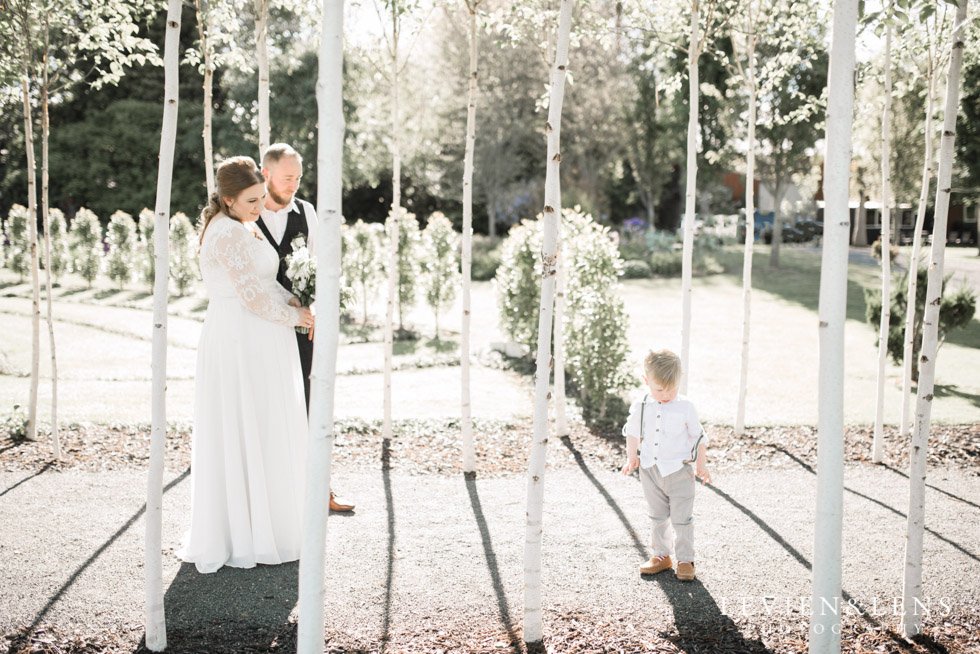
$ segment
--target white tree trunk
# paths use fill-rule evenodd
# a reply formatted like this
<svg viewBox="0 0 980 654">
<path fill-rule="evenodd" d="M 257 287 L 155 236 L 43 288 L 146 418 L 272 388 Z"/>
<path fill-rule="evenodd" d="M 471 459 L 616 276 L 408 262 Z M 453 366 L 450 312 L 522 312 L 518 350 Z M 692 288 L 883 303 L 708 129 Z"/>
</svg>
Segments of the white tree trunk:
<svg viewBox="0 0 980 654">
<path fill-rule="evenodd" d="M 473 437 L 470 386 L 470 333 L 471 309 L 472 207 L 472 184 L 474 169 L 475 129 L 478 68 L 478 50 L 476 13 L 480 0 L 467 0 L 466 5 L 470 15 L 470 68 L 464 164 L 463 197 L 462 254 L 462 306 L 461 363 L 461 429 L 463 473 L 476 473 L 475 451 Z"/>
<path fill-rule="evenodd" d="M 51 271 L 52 266 L 49 209 L 49 152 L 48 148 L 50 128 L 48 94 L 49 79 L 47 64 L 43 68 L 42 80 L 42 224 L 44 236 L 47 322 L 51 363 L 52 402 L 51 419 L 52 443 L 54 457 L 59 460 L 62 456 L 57 416 L 58 380 L 53 314 L 52 282 Z M 46 16 L 44 25 L 45 37 L 45 53 L 50 51 L 48 21 Z"/>
<path fill-rule="evenodd" d="M 535 402 L 533 424 L 533 437 L 529 461 L 526 512 L 526 532 L 524 558 L 524 623 L 523 636 L 526 643 L 540 643 L 543 637 L 541 593 L 541 554 L 544 483 L 548 436 L 548 408 L 550 396 L 552 314 L 554 302 L 558 232 L 561 215 L 560 180 L 560 124 L 569 47 L 572 0 L 561 0 L 555 63 L 549 100 L 548 120 L 545 126 L 547 137 L 547 161 L 545 188 L 545 204 L 543 212 L 542 287 L 540 303 L 535 383 Z"/>
<path fill-rule="evenodd" d="M 815 654 L 840 652 L 841 547 L 843 487 L 843 425 L 844 331 L 846 303 L 848 248 L 850 222 L 848 204 L 854 94 L 855 38 L 857 15 L 857 0 L 835 0 L 828 86 L 829 95 L 827 116 L 824 185 L 825 206 L 823 247 L 819 299 L 819 399 L 817 488 L 809 652 Z"/>
<path fill-rule="evenodd" d="M 755 209 L 754 182 L 757 99 L 757 90 L 755 74 L 755 34 L 750 34 L 748 38 L 748 64 L 747 71 L 749 91 L 748 140 L 746 183 L 746 212 L 745 243 L 743 265 L 743 314 L 742 339 L 738 399 L 734 430 L 736 435 L 743 435 L 745 426 L 745 406 L 747 390 L 748 363 L 750 348 L 750 329 L 751 307 L 753 250 L 754 242 L 754 215 Z"/>
<path fill-rule="evenodd" d="M 558 437 L 564 437 L 570 434 L 567 418 L 567 401 L 565 389 L 564 329 L 565 297 L 565 266 L 564 262 L 566 254 L 562 226 L 559 221 L 558 232 L 558 244 L 556 250 L 556 287 L 554 329 L 554 384 L 556 429 Z"/>
<path fill-rule="evenodd" d="M 204 74 L 203 89 L 204 93 L 203 108 L 203 138 L 206 179 L 208 196 L 214 193 L 215 189 L 212 128 L 213 69 L 212 71 L 210 47 L 207 38 L 207 24 L 209 20 L 208 8 L 208 0 L 195 0 L 203 60 Z"/>
<path fill-rule="evenodd" d="M 393 196 L 390 214 L 388 218 L 391 226 L 389 233 L 388 293 L 384 337 L 385 342 L 384 365 L 384 410 L 382 436 L 387 440 L 393 436 L 392 417 L 392 371 L 394 306 L 396 298 L 398 282 L 398 246 L 401 210 L 400 205 L 400 142 L 398 56 L 399 22 L 396 3 L 392 3 L 392 14 L 393 34 L 391 46 L 392 120 L 392 143 L 393 171 L 392 178 Z"/>
<path fill-rule="evenodd" d="M 883 456 L 883 430 L 884 398 L 890 315 L 891 274 L 890 245 L 891 210 L 890 135 L 892 79 L 891 74 L 891 48 L 892 28 L 890 20 L 886 28 L 885 51 L 885 93 L 882 123 L 882 207 L 881 230 L 882 298 L 879 331 L 879 342 L 876 396 L 876 406 L 873 437 L 872 458 L 873 463 L 881 463 Z"/>
<path fill-rule="evenodd" d="M 342 104 L 343 80 L 343 0 L 323 0 L 317 91 L 319 133 L 317 171 L 319 229 L 315 246 L 318 264 L 316 287 L 318 325 L 311 376 L 310 441 L 304 510 L 304 526 L 299 579 L 299 618 L 297 652 L 301 654 L 321 654 L 324 642 L 324 575 L 332 452 L 334 441 L 334 403 L 339 335 L 340 303 L 343 141 L 345 128 Z"/>
<path fill-rule="evenodd" d="M 957 9 L 948 70 L 943 128 L 940 149 L 934 224 L 930 258 L 916 401 L 916 417 L 910 445 L 909 500 L 903 593 L 902 632 L 907 638 L 922 632 L 922 549 L 924 529 L 925 478 L 932 403 L 934 390 L 940 306 L 944 269 L 944 261 L 957 114 L 958 110 L 960 77 L 964 46 L 963 31 L 967 13 L 967 0 L 961 0 Z"/>
<path fill-rule="evenodd" d="M 698 61 L 700 52 L 699 43 L 699 19 L 698 0 L 692 2 L 688 67 L 689 81 L 689 117 L 687 139 L 686 205 L 684 223 L 682 262 L 682 306 L 681 351 L 682 375 L 679 390 L 680 394 L 686 394 L 690 375 L 689 368 L 692 286 L 693 250 L 697 169 L 697 147 L 699 124 L 698 114 L 699 94 L 699 80 Z"/>
<path fill-rule="evenodd" d="M 37 190 L 35 154 L 33 136 L 33 122 L 29 91 L 29 82 L 31 71 L 30 50 L 33 46 L 33 34 L 30 27 L 29 19 L 25 14 L 24 23 L 24 53 L 22 86 L 25 129 L 25 140 L 28 171 L 28 228 L 29 252 L 32 286 L 32 359 L 29 409 L 28 438 L 34 440 L 37 434 L 37 409 L 39 378 L 40 334 L 40 301 L 38 259 L 37 214 Z"/>
<path fill-rule="evenodd" d="M 147 648 L 153 651 L 163 651 L 167 645 L 162 574 L 162 495 L 165 449 L 167 428 L 166 414 L 167 313 L 169 269 L 169 222 L 171 189 L 178 110 L 179 41 L 181 10 L 181 0 L 169 0 L 164 55 L 165 91 L 155 208 L 154 245 L 155 266 L 152 351 L 152 420 L 145 521 L 146 627 L 145 639 Z"/>
<path fill-rule="evenodd" d="M 259 153 L 260 161 L 270 143 L 269 97 L 270 93 L 268 48 L 267 41 L 267 29 L 269 0 L 253 0 L 255 13 L 255 27 L 256 55 L 258 71 L 258 116 L 259 138 Z"/>
<path fill-rule="evenodd" d="M 929 59 L 927 102 L 925 125 L 925 154 L 919 202 L 914 230 L 912 250 L 908 264 L 908 285 L 903 356 L 903 389 L 900 428 L 899 432 L 902 437 L 910 434 L 911 393 L 915 327 L 918 264 L 921 254 L 922 235 L 929 191 L 933 172 L 933 142 L 932 138 L 934 107 L 935 73 L 933 52 L 930 46 Z"/>
</svg>

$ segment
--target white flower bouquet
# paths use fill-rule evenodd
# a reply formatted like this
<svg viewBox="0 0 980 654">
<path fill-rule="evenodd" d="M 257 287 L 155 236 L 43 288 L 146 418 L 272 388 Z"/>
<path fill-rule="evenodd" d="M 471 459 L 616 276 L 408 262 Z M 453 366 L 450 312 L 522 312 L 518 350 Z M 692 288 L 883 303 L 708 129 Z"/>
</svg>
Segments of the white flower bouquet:
<svg viewBox="0 0 980 654">
<path fill-rule="evenodd" d="M 311 306 L 315 299 L 317 260 L 311 253 L 302 234 L 295 236 L 292 242 L 292 253 L 286 256 L 285 261 L 287 266 L 286 275 L 292 285 L 292 292 L 299 300 L 303 306 Z M 303 334 L 309 333 L 309 328 L 303 327 L 295 327 L 296 331 Z"/>
</svg>

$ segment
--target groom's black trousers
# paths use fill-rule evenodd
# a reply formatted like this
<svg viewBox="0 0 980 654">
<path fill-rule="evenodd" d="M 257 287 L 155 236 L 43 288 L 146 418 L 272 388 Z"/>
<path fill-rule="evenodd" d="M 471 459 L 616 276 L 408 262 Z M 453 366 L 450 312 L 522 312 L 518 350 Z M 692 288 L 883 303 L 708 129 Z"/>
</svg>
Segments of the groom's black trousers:
<svg viewBox="0 0 980 654">
<path fill-rule="evenodd" d="M 309 413 L 310 393 L 310 376 L 312 367 L 313 349 L 313 342 L 309 338 L 309 334 L 302 334 L 297 332 L 296 335 L 301 364 L 305 394 L 307 413 Z"/>
</svg>

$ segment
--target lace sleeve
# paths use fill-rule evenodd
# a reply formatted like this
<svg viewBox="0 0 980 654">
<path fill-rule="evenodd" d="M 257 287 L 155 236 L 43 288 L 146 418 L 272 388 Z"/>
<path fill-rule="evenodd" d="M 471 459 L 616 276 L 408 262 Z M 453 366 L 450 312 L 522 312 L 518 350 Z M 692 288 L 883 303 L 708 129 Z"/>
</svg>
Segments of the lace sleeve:
<svg viewBox="0 0 980 654">
<path fill-rule="evenodd" d="M 232 224 L 220 230 L 216 236 L 213 253 L 214 259 L 228 274 L 234 286 L 239 299 L 246 308 L 261 318 L 280 324 L 294 326 L 299 323 L 299 315 L 296 309 L 287 305 L 286 300 L 274 291 L 272 293 L 263 283 L 256 271 L 251 241 L 252 237 L 237 225 Z M 280 288 L 285 294 L 285 289 L 276 284 Z"/>
<path fill-rule="evenodd" d="M 280 284 L 276 282 L 270 286 L 272 286 L 275 293 L 276 293 L 282 298 L 284 302 L 288 303 L 292 299 L 298 299 L 293 294 Z"/>
</svg>

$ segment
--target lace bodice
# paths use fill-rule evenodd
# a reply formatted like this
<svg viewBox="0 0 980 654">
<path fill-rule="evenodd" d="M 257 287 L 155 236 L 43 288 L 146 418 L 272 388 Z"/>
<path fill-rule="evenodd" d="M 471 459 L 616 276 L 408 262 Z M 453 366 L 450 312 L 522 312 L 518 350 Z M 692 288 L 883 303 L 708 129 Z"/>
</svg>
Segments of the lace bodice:
<svg viewBox="0 0 980 654">
<path fill-rule="evenodd" d="M 299 314 L 297 309 L 286 304 L 293 296 L 275 280 L 279 262 L 276 251 L 254 237 L 252 231 L 237 221 L 220 214 L 212 220 L 207 229 L 201 246 L 199 259 L 202 275 L 210 298 L 236 298 L 252 313 L 271 322 L 293 326 L 299 324 Z"/>
</svg>

